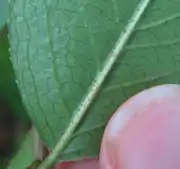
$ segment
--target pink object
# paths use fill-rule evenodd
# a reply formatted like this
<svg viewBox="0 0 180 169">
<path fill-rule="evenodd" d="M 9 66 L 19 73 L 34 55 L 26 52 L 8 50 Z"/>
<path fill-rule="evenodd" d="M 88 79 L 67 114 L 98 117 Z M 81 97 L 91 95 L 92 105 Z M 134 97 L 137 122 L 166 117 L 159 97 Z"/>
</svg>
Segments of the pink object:
<svg viewBox="0 0 180 169">
<path fill-rule="evenodd" d="M 122 105 L 116 112 L 111 119 L 107 127 L 103 138 L 101 150 L 101 154 L 100 159 L 101 169 L 180 169 L 180 133 L 180 89 L 179 85 L 165 85 L 161 86 L 158 86 L 144 91 L 140 93 L 133 97 Z"/>
</svg>

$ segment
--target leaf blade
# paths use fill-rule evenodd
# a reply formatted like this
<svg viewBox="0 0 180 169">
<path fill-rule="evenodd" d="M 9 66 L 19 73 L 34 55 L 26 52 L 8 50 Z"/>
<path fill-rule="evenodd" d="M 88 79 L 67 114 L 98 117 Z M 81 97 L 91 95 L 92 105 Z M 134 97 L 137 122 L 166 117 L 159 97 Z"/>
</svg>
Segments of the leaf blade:
<svg viewBox="0 0 180 169">
<path fill-rule="evenodd" d="M 21 22 L 24 26 L 18 26 L 18 22 L 15 17 L 12 20 L 11 34 L 14 35 L 12 40 L 13 60 L 20 83 L 20 87 L 26 107 L 45 141 L 49 146 L 52 149 L 62 135 L 74 114 L 72 113 L 82 99 L 97 72 L 103 67 L 103 62 L 113 46 L 119 34 L 119 26 L 121 31 L 127 23 L 138 2 L 136 0 L 123 3 L 121 1 L 105 2 L 100 0 L 96 1 L 76 2 L 72 1 L 71 3 L 60 1 L 59 5 L 56 1 L 35 2 L 35 8 L 27 8 L 29 3 L 24 6 L 21 0 L 16 3 L 23 6 L 26 11 L 21 13 L 14 8 L 13 12 L 18 16 L 23 17 Z M 135 31 L 124 53 L 123 58 L 119 59 L 113 71 L 106 81 L 98 97 L 93 104 L 77 130 L 77 132 L 83 132 L 82 134 L 73 138 L 67 148 L 63 153 L 61 160 L 77 160 L 82 158 L 87 155 L 92 156 L 97 155 L 99 151 L 100 142 L 104 127 L 88 132 L 81 131 L 87 131 L 93 125 L 95 126 L 104 122 L 106 123 L 116 108 L 125 100 L 137 92 L 143 89 L 153 85 L 165 83 L 180 83 L 177 73 L 177 68 L 179 64 L 178 59 L 178 43 L 172 45 L 173 50 L 159 44 L 174 40 L 173 33 L 174 32 L 179 35 L 175 23 L 179 22 L 177 18 L 173 22 L 173 31 L 169 33 L 167 25 L 160 26 L 161 30 L 158 27 L 148 30 Z M 171 14 L 173 14 L 173 10 L 178 11 L 177 7 L 179 2 L 170 3 L 167 1 L 156 1 L 150 7 L 145 16 L 139 24 L 137 28 L 147 24 L 155 18 L 160 21 L 162 17 L 166 18 Z M 14 32 L 19 34 L 23 42 L 20 46 L 21 55 L 18 54 L 15 44 L 18 44 L 17 36 Z M 137 44 L 147 44 L 148 48 L 137 48 Z M 105 90 L 110 86 L 120 86 L 114 90 Z M 26 72 L 27 77 L 20 77 L 22 71 Z M 157 67 L 156 62 L 158 59 L 162 66 Z M 162 32 L 168 33 L 166 37 L 162 36 Z M 40 24 L 36 21 L 40 16 L 41 20 Z M 41 8 L 41 14 L 36 10 Z M 158 8 L 162 8 L 164 12 L 161 12 Z M 15 31 L 15 24 L 19 29 Z M 128 47 L 135 47 L 133 51 Z M 164 53 L 165 59 L 160 56 Z M 23 65 L 24 60 L 28 66 Z M 23 82 L 28 86 L 24 87 Z M 165 65 L 169 64 L 168 69 Z M 150 44 L 158 44 L 154 46 Z M 151 79 L 146 81 L 143 79 Z M 174 60 L 178 61 L 175 64 Z"/>
</svg>

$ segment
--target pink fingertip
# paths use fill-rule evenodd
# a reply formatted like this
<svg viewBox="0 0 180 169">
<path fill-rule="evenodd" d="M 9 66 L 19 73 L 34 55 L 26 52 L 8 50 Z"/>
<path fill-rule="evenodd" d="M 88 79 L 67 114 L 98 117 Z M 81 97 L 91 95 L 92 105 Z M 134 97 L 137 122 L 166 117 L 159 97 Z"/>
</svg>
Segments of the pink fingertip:
<svg viewBox="0 0 180 169">
<path fill-rule="evenodd" d="M 180 89 L 179 85 L 161 85 L 146 90 L 134 96 L 124 103 L 116 112 L 111 119 L 106 129 L 103 137 L 100 158 L 100 164 L 102 169 L 143 169 L 143 167 L 147 169 L 180 169 L 180 163 L 175 156 L 180 156 L 175 150 L 178 149 L 178 152 L 180 152 L 180 136 L 176 137 L 178 129 L 180 129 Z M 170 156 L 162 154 L 170 152 Z M 166 162 L 170 159 L 170 164 Z"/>
</svg>

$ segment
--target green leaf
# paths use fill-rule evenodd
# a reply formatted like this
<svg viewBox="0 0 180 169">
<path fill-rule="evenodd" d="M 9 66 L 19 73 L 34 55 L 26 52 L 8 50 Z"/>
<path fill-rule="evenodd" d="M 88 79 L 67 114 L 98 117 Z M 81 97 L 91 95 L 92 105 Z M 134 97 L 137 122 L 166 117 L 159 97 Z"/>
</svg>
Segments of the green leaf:
<svg viewBox="0 0 180 169">
<path fill-rule="evenodd" d="M 20 147 L 17 153 L 13 158 L 10 163 L 7 169 L 25 169 L 29 166 L 30 166 L 33 161 L 35 160 L 34 158 L 33 145 L 33 141 L 31 132 L 28 132 L 24 137 L 24 139 L 23 139 Z"/>
<path fill-rule="evenodd" d="M 19 87 L 26 107 L 28 112 L 44 140 L 51 150 L 53 149 L 57 142 L 62 137 L 57 149 L 61 148 L 61 153 L 60 160 L 77 160 L 85 157 L 96 156 L 99 152 L 100 143 L 104 129 L 109 119 L 118 106 L 131 96 L 140 91 L 151 86 L 167 83 L 180 83 L 180 33 L 179 29 L 180 19 L 179 8 L 180 4 L 179 0 L 153 0 L 147 5 L 147 9 L 142 11 L 143 15 L 137 19 L 137 11 L 142 9 L 143 3 L 148 1 L 144 0 L 138 9 L 139 0 L 114 0 L 110 1 L 98 0 L 75 1 L 51 0 L 46 0 L 42 1 L 36 0 L 17 0 L 10 3 L 10 35 L 12 56 L 12 60 L 17 76 Z M 105 81 L 103 72 L 111 59 L 116 53 L 116 49 L 120 57 L 112 63 L 113 69 L 109 68 L 107 77 Z M 77 116 L 82 109 L 86 112 L 86 116 Z M 88 95 L 93 91 L 93 97 L 88 101 Z M 101 87 L 98 78 L 105 82 Z M 133 27 L 126 27 L 135 21 Z M 96 88 L 89 87 L 97 84 Z M 120 34 L 123 34 L 118 42 Z M 78 124 L 78 129 L 74 124 Z M 114 48 L 116 42 L 117 48 Z M 118 49 L 119 45 L 122 49 Z"/>
<path fill-rule="evenodd" d="M 7 21 L 8 6 L 8 0 L 0 0 L 0 30 L 4 27 Z"/>
</svg>

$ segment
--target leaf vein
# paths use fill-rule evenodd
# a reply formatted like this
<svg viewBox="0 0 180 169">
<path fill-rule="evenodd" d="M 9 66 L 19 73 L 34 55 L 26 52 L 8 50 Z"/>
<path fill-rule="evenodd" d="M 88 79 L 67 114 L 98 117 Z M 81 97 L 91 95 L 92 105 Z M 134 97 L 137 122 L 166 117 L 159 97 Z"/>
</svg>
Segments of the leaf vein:
<svg viewBox="0 0 180 169">
<path fill-rule="evenodd" d="M 173 75 L 175 73 L 180 72 L 180 69 L 170 72 L 168 72 L 163 74 L 151 77 L 146 78 L 142 80 L 138 80 L 133 82 L 127 83 L 125 83 L 121 85 L 115 85 L 107 88 L 102 91 L 104 93 L 108 92 L 112 90 L 115 90 L 119 88 L 129 87 L 135 85 L 142 83 L 145 83 L 157 80 L 161 78 L 167 77 Z"/>
<path fill-rule="evenodd" d="M 93 130 L 95 130 L 105 127 L 107 123 L 101 123 L 101 124 L 93 126 L 89 128 L 85 129 L 82 130 L 73 134 L 72 137 L 73 138 L 83 134 L 89 132 Z"/>
<path fill-rule="evenodd" d="M 160 26 L 163 24 L 167 24 L 165 23 L 172 21 L 176 19 L 179 19 L 180 17 L 180 13 L 176 14 L 175 14 L 162 19 L 149 24 L 144 25 L 136 28 L 135 31 L 147 30 L 148 29 Z"/>
<path fill-rule="evenodd" d="M 164 42 L 151 44 L 144 44 L 130 45 L 126 47 L 126 50 L 134 50 L 142 48 L 142 49 L 145 48 L 160 47 L 160 46 L 163 47 L 175 45 L 180 43 L 180 39 L 176 39 L 176 40 Z"/>
</svg>

